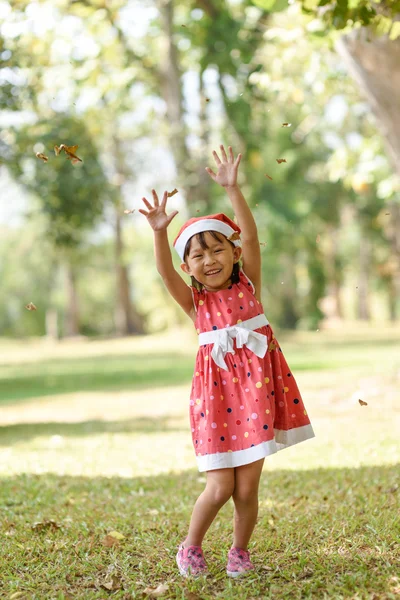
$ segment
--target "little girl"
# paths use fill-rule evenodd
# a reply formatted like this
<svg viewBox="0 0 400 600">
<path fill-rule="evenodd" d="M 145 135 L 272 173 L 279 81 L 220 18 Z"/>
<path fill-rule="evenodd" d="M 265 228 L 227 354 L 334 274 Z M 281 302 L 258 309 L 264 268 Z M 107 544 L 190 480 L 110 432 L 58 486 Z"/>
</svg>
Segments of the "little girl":
<svg viewBox="0 0 400 600">
<path fill-rule="evenodd" d="M 248 545 L 258 515 L 258 487 L 265 457 L 314 436 L 299 390 L 263 310 L 261 302 L 261 256 L 256 223 L 236 181 L 241 154 L 234 160 L 233 150 L 229 146 L 229 159 L 221 144 L 221 158 L 213 151 L 218 171 L 206 169 L 212 179 L 226 189 L 239 225 L 222 213 L 191 219 L 183 226 L 173 244 L 182 261 L 181 268 L 192 279 L 189 287 L 174 269 L 166 229 L 178 211 L 166 214 L 167 191 L 160 205 L 156 192 L 152 191 L 154 204 L 143 198 L 147 210 L 140 210 L 154 230 L 156 266 L 169 292 L 193 321 L 199 336 L 199 345 L 190 399 L 190 416 L 192 436 L 199 470 L 207 473 L 206 487 L 195 503 L 186 539 L 181 543 L 176 559 L 182 576 L 206 574 L 207 568 L 201 546 L 206 533 L 221 507 L 232 497 L 234 504 L 234 540 L 228 555 L 227 576 L 235 577 L 255 569 L 249 557 Z"/>
</svg>

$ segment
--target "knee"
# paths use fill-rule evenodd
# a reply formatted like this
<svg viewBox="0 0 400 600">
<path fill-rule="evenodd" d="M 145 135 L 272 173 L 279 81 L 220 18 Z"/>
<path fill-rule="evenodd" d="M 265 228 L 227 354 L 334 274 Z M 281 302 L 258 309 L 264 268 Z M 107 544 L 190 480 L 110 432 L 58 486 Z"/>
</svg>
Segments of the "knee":
<svg viewBox="0 0 400 600">
<path fill-rule="evenodd" d="M 214 485 L 207 490 L 210 503 L 211 502 L 216 506 L 221 506 L 225 504 L 229 499 L 232 495 L 233 491 L 233 485 Z"/>
<path fill-rule="evenodd" d="M 245 486 L 241 486 L 235 488 L 233 492 L 233 499 L 235 503 L 245 504 L 249 504 L 255 501 L 258 501 L 258 487 Z"/>
</svg>

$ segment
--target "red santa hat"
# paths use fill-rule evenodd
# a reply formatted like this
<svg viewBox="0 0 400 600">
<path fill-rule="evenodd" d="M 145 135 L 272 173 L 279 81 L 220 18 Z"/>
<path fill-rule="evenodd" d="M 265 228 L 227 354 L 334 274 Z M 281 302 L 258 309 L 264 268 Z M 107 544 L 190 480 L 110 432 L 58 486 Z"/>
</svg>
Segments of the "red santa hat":
<svg viewBox="0 0 400 600">
<path fill-rule="evenodd" d="M 183 262 L 185 249 L 187 243 L 191 237 L 201 232 L 214 231 L 221 233 L 236 246 L 240 246 L 241 244 L 239 235 L 241 231 L 237 224 L 232 221 L 229 217 L 222 213 L 210 215 L 202 217 L 195 217 L 190 219 L 183 225 L 175 239 L 173 244 L 181 259 Z"/>
</svg>

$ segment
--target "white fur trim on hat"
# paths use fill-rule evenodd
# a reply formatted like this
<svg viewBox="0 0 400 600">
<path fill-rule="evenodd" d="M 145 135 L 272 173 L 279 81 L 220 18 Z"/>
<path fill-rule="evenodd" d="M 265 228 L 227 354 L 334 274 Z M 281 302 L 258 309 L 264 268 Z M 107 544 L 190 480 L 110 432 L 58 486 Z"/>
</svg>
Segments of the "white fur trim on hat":
<svg viewBox="0 0 400 600">
<path fill-rule="evenodd" d="M 178 238 L 175 243 L 175 249 L 183 262 L 185 248 L 187 243 L 192 236 L 198 233 L 208 231 L 216 231 L 222 234 L 228 238 L 233 234 L 237 232 L 231 227 L 228 224 L 217 219 L 202 219 L 190 225 L 182 231 L 181 235 Z M 232 243 L 236 246 L 240 246 L 241 242 L 239 238 L 238 240 L 232 240 Z"/>
</svg>

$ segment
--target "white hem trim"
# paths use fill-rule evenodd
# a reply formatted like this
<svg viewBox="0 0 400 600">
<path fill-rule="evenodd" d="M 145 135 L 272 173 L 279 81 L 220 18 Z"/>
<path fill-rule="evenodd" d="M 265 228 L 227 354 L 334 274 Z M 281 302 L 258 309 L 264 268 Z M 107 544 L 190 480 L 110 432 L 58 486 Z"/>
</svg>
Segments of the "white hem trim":
<svg viewBox="0 0 400 600">
<path fill-rule="evenodd" d="M 275 438 L 271 440 L 246 449 L 233 452 L 224 452 L 200 456 L 196 456 L 198 468 L 200 472 L 225 468 L 232 468 L 251 463 L 266 457 L 291 446 L 316 436 L 310 423 L 304 426 L 288 430 L 280 430 L 274 429 Z"/>
</svg>

